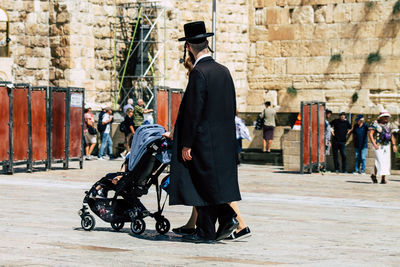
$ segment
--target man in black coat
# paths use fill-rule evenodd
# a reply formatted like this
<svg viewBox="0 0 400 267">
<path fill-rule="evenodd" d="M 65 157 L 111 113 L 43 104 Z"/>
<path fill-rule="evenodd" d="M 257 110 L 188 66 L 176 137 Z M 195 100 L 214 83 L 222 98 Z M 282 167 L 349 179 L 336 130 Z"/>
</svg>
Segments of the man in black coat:
<svg viewBox="0 0 400 267">
<path fill-rule="evenodd" d="M 189 80 L 179 111 L 173 134 L 174 142 L 171 165 L 170 205 L 186 205 L 195 206 L 198 212 L 197 229 L 195 234 L 182 237 L 187 241 L 202 242 L 225 239 L 237 228 L 238 224 L 235 213 L 228 203 L 241 199 L 238 183 L 238 177 L 236 161 L 236 136 L 234 119 L 236 110 L 236 98 L 234 84 L 228 69 L 215 61 L 208 53 L 209 47 L 206 38 L 214 34 L 206 32 L 204 22 L 192 22 L 184 25 L 185 37 L 178 40 L 185 41 L 185 54 L 187 49 L 191 57 L 195 59 L 194 67 L 189 76 Z M 218 232 L 214 231 L 217 218 L 219 223 Z"/>
</svg>

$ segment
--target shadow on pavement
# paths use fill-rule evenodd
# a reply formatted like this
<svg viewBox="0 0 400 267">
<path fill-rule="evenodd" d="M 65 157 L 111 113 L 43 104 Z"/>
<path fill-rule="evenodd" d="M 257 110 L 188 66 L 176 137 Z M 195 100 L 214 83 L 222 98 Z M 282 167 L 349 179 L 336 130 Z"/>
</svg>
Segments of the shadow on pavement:
<svg viewBox="0 0 400 267">
<path fill-rule="evenodd" d="M 157 231 L 153 230 L 145 230 L 145 232 L 140 235 L 136 235 L 130 232 L 129 235 L 136 238 L 145 240 L 158 241 L 180 242 L 182 242 L 182 240 L 181 236 L 176 235 L 172 233 L 168 233 L 165 235 L 160 235 Z"/>
<path fill-rule="evenodd" d="M 128 227 L 122 229 L 118 231 L 114 230 L 110 225 L 109 229 L 108 227 L 96 227 L 92 230 L 89 232 L 98 232 L 96 231 L 103 232 L 107 232 L 122 233 L 126 233 L 124 234 L 130 233 L 130 231 Z M 72 229 L 76 231 L 86 231 L 82 228 L 80 227 L 76 227 Z"/>
<path fill-rule="evenodd" d="M 365 184 L 372 184 L 372 182 L 357 181 L 347 181 L 345 182 L 350 183 Z"/>
</svg>

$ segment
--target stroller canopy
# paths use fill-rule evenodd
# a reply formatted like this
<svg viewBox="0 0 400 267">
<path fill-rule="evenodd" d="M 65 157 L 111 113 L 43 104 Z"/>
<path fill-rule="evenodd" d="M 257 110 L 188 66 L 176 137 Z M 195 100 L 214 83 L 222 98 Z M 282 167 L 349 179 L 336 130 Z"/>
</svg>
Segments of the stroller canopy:
<svg viewBox="0 0 400 267">
<path fill-rule="evenodd" d="M 143 125 L 138 128 L 135 132 L 132 142 L 131 146 L 131 150 L 129 156 L 128 170 L 133 172 L 133 170 L 141 158 L 147 150 L 147 145 L 161 138 L 163 133 L 165 133 L 165 129 L 161 126 L 157 124 L 150 125 Z"/>
</svg>

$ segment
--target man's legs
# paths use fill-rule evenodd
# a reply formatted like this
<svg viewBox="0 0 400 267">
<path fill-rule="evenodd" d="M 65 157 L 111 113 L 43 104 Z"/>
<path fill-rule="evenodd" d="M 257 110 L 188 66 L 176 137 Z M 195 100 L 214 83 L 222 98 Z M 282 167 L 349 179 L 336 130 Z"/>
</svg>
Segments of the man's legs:
<svg viewBox="0 0 400 267">
<path fill-rule="evenodd" d="M 366 161 L 368 149 L 367 146 L 365 149 L 364 147 L 361 151 L 361 173 L 365 173 L 366 165 Z"/>
<path fill-rule="evenodd" d="M 355 148 L 355 155 L 356 161 L 355 168 L 355 172 L 359 172 L 360 161 L 361 157 L 361 149 L 356 147 Z"/>
<path fill-rule="evenodd" d="M 98 156 L 99 158 L 103 158 L 101 157 L 103 156 L 106 145 L 107 139 L 107 135 L 108 135 L 107 133 L 103 133 L 102 136 L 101 144 Z"/>
<path fill-rule="evenodd" d="M 219 225 L 218 234 L 221 234 L 221 230 L 225 230 L 224 226 L 228 225 L 236 215 L 235 211 L 227 204 L 220 204 L 216 205 L 199 207 L 196 208 L 198 215 L 196 224 L 198 232 L 197 233 L 200 237 L 205 239 L 214 240 L 218 238 L 217 234 L 215 230 L 215 224 L 218 218 Z M 226 237 L 229 236 L 230 232 Z M 236 226 L 234 230 L 238 227 Z"/>
<path fill-rule="evenodd" d="M 210 240 L 215 240 L 216 238 L 215 224 L 217 219 L 216 213 L 214 207 L 215 206 L 198 206 L 200 207 L 196 207 L 197 213 L 198 214 L 196 223 L 197 227 L 197 234 L 202 238 Z"/>
<path fill-rule="evenodd" d="M 338 160 L 338 143 L 336 142 L 332 142 L 332 149 L 333 155 L 334 165 L 335 171 L 339 171 Z"/>
<path fill-rule="evenodd" d="M 345 173 L 347 172 L 347 164 L 346 151 L 345 142 L 341 142 L 339 147 L 342 160 L 342 172 Z"/>
<path fill-rule="evenodd" d="M 110 134 L 106 134 L 108 135 L 107 141 L 108 147 L 108 151 L 110 158 L 113 157 L 113 144 Z"/>
</svg>

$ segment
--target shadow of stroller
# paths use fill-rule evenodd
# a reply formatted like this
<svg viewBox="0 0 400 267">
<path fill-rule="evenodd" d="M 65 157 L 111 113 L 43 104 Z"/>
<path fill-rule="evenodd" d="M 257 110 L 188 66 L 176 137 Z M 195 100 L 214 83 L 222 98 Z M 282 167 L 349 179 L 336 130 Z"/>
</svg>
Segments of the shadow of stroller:
<svg viewBox="0 0 400 267">
<path fill-rule="evenodd" d="M 182 237 L 171 232 L 166 233 L 168 234 L 162 235 L 157 232 L 158 231 L 152 230 L 145 230 L 141 235 L 137 235 L 130 232 L 129 231 L 129 235 L 130 235 L 133 237 L 144 240 L 158 241 L 177 242 L 182 242 Z"/>
</svg>

